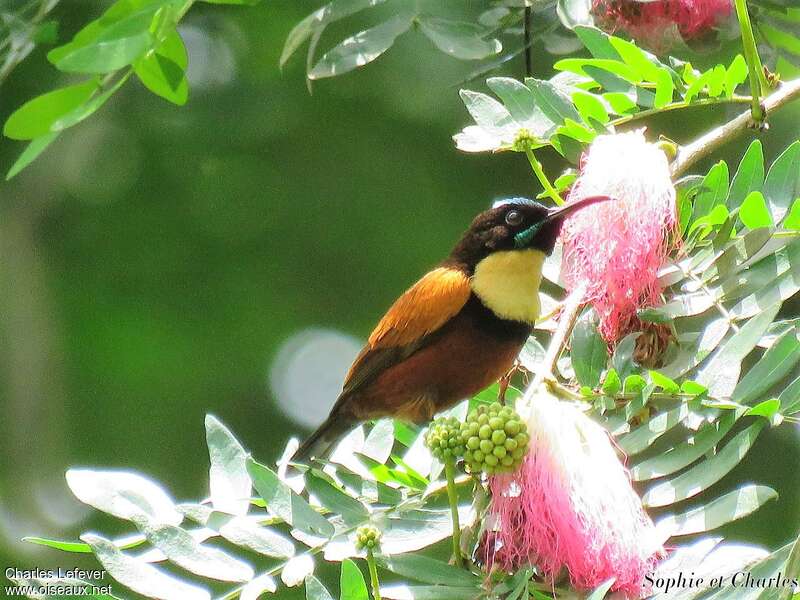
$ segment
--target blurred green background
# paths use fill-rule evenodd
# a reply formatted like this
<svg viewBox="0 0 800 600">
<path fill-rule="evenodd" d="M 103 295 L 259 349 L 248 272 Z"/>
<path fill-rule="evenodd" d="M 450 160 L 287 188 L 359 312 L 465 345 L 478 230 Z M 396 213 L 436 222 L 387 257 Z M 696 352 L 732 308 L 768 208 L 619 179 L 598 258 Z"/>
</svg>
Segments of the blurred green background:
<svg viewBox="0 0 800 600">
<path fill-rule="evenodd" d="M 131 81 L 101 112 L 65 135 L 34 165 L 0 190 L 0 564 L 20 567 L 77 565 L 76 558 L 19 542 L 28 533 L 70 539 L 95 526 L 113 534 L 116 523 L 102 522 L 72 499 L 62 475 L 69 466 L 127 467 L 151 475 L 181 500 L 200 499 L 208 490 L 203 415 L 214 412 L 260 460 L 274 460 L 291 435 L 303 436 L 326 412 L 346 367 L 371 325 L 398 293 L 444 255 L 473 215 L 498 197 L 538 193 L 526 161 L 518 155 L 474 156 L 456 152 L 450 137 L 469 120 L 458 95 L 458 85 L 475 67 L 444 56 L 419 34 L 405 35 L 387 55 L 362 70 L 305 88 L 303 56 L 296 56 L 281 74 L 276 63 L 289 29 L 320 3 L 295 0 L 275 0 L 254 8 L 196 5 L 180 29 L 190 54 L 190 101 L 176 108 Z M 731 531 L 734 536 L 775 547 L 795 536 L 800 520 L 797 430 L 789 425 L 763 435 L 746 463 L 718 486 L 746 478 L 774 486 L 782 497 Z M 3 119 L 29 98 L 69 81 L 46 63 L 45 48 L 37 48 L 0 87 L 0 115 Z M 726 109 L 701 109 L 652 121 L 650 130 L 683 142 L 728 115 Z M 63 42 L 109 4 L 98 0 L 65 0 L 54 12 Z M 770 132 L 762 136 L 769 161 L 800 133 L 800 105 L 775 116 Z M 0 170 L 5 171 L 23 148 L 22 143 L 0 142 Z M 358 28 L 358 17 L 326 34 L 324 49 Z M 735 168 L 749 135 L 720 154 Z M 543 76 L 552 60 L 536 46 L 536 71 Z M 504 73 L 522 77 L 522 58 L 504 66 Z M 567 165 L 550 153 L 545 164 L 554 174 Z M 797 302 L 783 312 L 797 314 Z"/>
</svg>

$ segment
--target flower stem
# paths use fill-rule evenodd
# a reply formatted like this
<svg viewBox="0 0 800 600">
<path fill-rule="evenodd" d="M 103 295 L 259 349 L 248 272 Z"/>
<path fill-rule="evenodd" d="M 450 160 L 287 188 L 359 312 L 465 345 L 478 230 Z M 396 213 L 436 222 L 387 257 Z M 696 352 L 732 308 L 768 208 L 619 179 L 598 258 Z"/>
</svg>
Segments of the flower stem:
<svg viewBox="0 0 800 600">
<path fill-rule="evenodd" d="M 458 502 L 455 481 L 455 465 L 452 458 L 445 461 L 445 471 L 447 482 L 447 486 L 448 498 L 450 506 L 453 528 L 452 542 L 453 548 L 453 555 L 456 566 L 462 567 L 463 563 L 460 546 L 460 527 L 458 509 Z"/>
<path fill-rule="evenodd" d="M 528 148 L 525 151 L 533 171 L 539 181 L 543 187 L 545 194 L 551 198 L 555 203 L 557 205 L 563 205 L 564 201 L 560 196 L 548 178 L 543 169 L 542 165 L 536 157 L 532 149 Z"/>
<path fill-rule="evenodd" d="M 735 0 L 735 6 L 740 27 L 744 54 L 748 67 L 752 99 L 751 108 L 751 115 L 754 122 L 760 124 L 764 122 L 766 115 L 761 104 L 762 95 L 769 87 L 758 51 L 748 10 L 746 0 Z"/>
<path fill-rule="evenodd" d="M 786 563 L 785 570 L 787 578 L 797 578 L 800 574 L 800 536 L 795 542 Z M 783 590 L 779 597 L 779 600 L 787 600 L 792 597 L 792 588 L 788 587 Z"/>
<path fill-rule="evenodd" d="M 381 600 L 380 589 L 376 565 L 372 548 L 367 548 L 367 561 L 370 578 L 373 594 L 373 600 Z"/>
</svg>

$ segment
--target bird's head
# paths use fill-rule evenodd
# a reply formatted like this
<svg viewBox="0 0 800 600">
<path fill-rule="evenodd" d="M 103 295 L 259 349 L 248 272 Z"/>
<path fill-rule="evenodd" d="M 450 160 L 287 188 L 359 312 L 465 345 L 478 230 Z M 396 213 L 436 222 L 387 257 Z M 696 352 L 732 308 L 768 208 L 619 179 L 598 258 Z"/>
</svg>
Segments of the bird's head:
<svg viewBox="0 0 800 600">
<path fill-rule="evenodd" d="M 554 208 L 549 208 L 537 202 L 524 198 L 513 198 L 496 202 L 493 207 L 479 214 L 473 221 L 452 252 L 447 262 L 456 265 L 471 274 L 480 262 L 493 253 L 532 250 L 540 252 L 544 255 L 551 255 L 565 218 L 574 212 L 587 206 L 610 199 L 605 196 L 594 196 Z"/>
<path fill-rule="evenodd" d="M 477 216 L 445 262 L 445 266 L 459 270 L 470 278 L 471 289 L 484 305 L 500 318 L 532 325 L 539 316 L 540 308 L 538 295 L 544 260 L 553 250 L 563 222 L 568 215 L 589 205 L 610 199 L 604 196 L 587 198 L 556 208 L 550 208 L 526 199 L 512 199 L 496 203 L 493 207 Z"/>
</svg>

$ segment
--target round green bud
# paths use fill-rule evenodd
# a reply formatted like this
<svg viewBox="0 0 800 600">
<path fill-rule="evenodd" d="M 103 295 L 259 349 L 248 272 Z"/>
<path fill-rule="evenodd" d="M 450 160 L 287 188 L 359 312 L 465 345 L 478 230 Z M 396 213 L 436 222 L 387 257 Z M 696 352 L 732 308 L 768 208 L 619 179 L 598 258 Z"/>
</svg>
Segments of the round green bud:
<svg viewBox="0 0 800 600">
<path fill-rule="evenodd" d="M 379 544 L 381 536 L 381 532 L 375 527 L 371 525 L 363 525 L 357 529 L 355 545 L 358 550 L 376 548 Z"/>
<path fill-rule="evenodd" d="M 492 442 L 496 445 L 503 445 L 506 440 L 506 434 L 501 430 L 494 430 L 491 437 Z"/>
<path fill-rule="evenodd" d="M 431 423 L 425 438 L 425 442 L 433 455 L 440 460 L 447 460 L 461 456 L 464 451 L 464 439 L 461 429 L 461 424 L 457 419 L 440 417 Z"/>
</svg>

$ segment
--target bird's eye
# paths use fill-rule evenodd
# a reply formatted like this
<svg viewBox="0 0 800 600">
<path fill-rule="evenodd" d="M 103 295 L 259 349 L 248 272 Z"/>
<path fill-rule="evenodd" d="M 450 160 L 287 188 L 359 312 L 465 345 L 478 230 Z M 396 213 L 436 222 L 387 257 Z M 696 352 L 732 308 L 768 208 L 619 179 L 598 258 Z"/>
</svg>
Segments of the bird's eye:
<svg viewBox="0 0 800 600">
<path fill-rule="evenodd" d="M 508 225 L 515 226 L 520 225 L 523 221 L 523 215 L 520 211 L 512 210 L 505 214 L 505 221 Z"/>
</svg>

